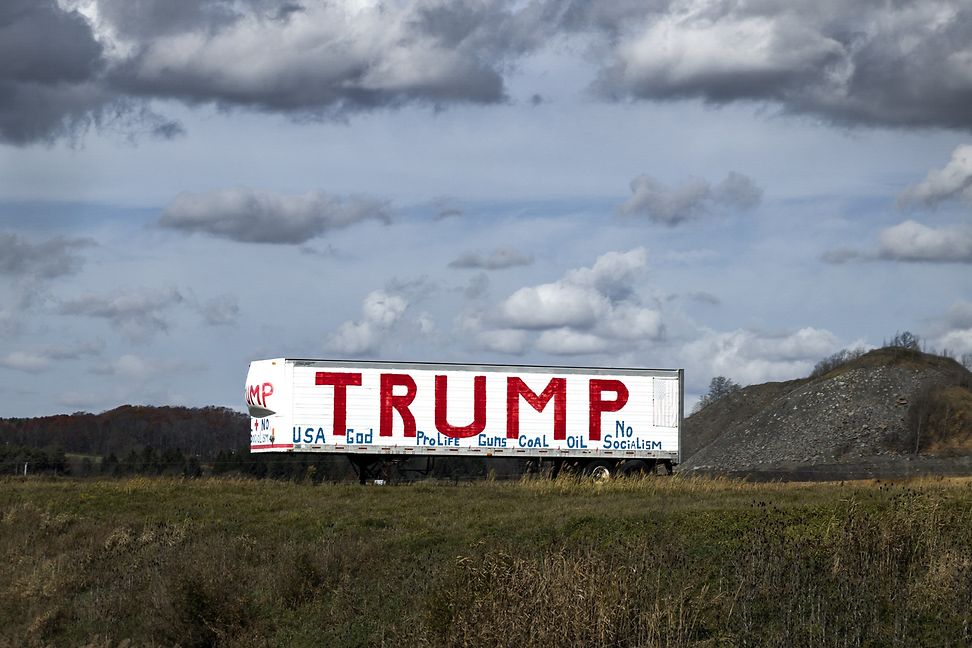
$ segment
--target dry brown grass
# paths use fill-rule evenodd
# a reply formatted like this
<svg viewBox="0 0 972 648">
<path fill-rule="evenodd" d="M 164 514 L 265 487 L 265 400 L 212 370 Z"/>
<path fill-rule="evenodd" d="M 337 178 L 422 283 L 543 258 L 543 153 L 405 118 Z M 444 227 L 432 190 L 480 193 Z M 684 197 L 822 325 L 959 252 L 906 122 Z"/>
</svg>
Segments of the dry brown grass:
<svg viewBox="0 0 972 648">
<path fill-rule="evenodd" d="M 969 645 L 972 641 L 972 479 L 924 480 L 905 483 L 753 484 L 725 479 L 659 478 L 594 484 L 572 479 L 376 488 L 223 480 L 136 479 L 116 482 L 0 481 L 0 558 L 7 567 L 0 575 L 0 645 L 72 645 L 289 646 L 860 646 Z"/>
<path fill-rule="evenodd" d="M 923 445 L 923 451 L 933 455 L 946 456 L 966 456 L 972 454 L 972 390 L 961 386 L 952 386 L 942 390 L 934 395 L 926 423 L 927 443 Z"/>
</svg>

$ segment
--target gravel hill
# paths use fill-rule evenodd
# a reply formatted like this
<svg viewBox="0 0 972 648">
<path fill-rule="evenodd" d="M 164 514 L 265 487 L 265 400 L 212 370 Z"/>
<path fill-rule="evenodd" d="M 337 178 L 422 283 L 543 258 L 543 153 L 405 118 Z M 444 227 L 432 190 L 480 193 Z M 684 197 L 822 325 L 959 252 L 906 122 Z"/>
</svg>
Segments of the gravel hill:
<svg viewBox="0 0 972 648">
<path fill-rule="evenodd" d="M 686 420 L 683 442 L 684 460 L 679 470 L 786 477 L 788 472 L 805 477 L 847 478 L 859 476 L 892 476 L 924 469 L 928 472 L 954 472 L 953 463 L 961 473 L 968 469 L 969 461 L 959 457 L 972 455 L 972 374 L 954 360 L 897 347 L 874 350 L 819 377 L 750 386 L 714 402 Z"/>
</svg>

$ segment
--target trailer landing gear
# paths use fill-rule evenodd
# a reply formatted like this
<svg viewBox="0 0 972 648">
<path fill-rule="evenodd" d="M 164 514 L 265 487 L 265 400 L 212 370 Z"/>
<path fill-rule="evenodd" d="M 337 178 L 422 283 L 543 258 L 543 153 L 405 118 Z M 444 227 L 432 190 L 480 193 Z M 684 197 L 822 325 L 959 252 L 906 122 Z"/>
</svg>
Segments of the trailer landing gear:
<svg viewBox="0 0 972 648">
<path fill-rule="evenodd" d="M 391 482 L 393 476 L 402 477 L 409 473 L 414 473 L 424 476 L 430 475 L 434 467 L 434 457 L 425 457 L 425 467 L 408 467 L 407 462 L 411 459 L 407 456 L 391 455 L 363 455 L 350 454 L 346 455 L 358 478 L 359 484 L 363 485 L 373 480 L 382 480 L 386 483 Z"/>
</svg>

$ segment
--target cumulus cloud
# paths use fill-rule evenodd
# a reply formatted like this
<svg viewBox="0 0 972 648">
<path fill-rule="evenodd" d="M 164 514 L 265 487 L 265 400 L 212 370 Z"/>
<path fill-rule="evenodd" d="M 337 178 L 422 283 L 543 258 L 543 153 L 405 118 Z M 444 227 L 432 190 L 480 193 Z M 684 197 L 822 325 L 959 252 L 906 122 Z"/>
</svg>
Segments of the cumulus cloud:
<svg viewBox="0 0 972 648">
<path fill-rule="evenodd" d="M 878 257 L 882 259 L 916 262 L 947 262 L 972 263 L 972 227 L 968 226 L 944 227 L 938 228 L 928 226 L 909 220 L 881 231 L 878 238 Z"/>
<path fill-rule="evenodd" d="M 972 6 L 962 0 L 915 3 L 862 2 L 669 0 L 657 2 L 566 3 L 549 0 L 403 0 L 399 2 L 292 2 L 278 0 L 6 0 L 0 18 L 0 140 L 21 144 L 52 138 L 124 116 L 159 136 L 179 135 L 181 126 L 154 115 L 148 107 L 154 99 L 283 113 L 299 119 L 343 119 L 358 112 L 416 104 L 437 108 L 457 103 L 494 104 L 508 101 L 508 78 L 525 57 L 553 43 L 584 43 L 599 70 L 594 86 L 606 98 L 662 101 L 693 98 L 716 104 L 743 101 L 775 104 L 785 112 L 812 115 L 834 123 L 888 126 L 971 128 Z"/>
<path fill-rule="evenodd" d="M 368 220 L 389 223 L 388 202 L 362 197 L 336 197 L 318 191 L 299 195 L 289 195 L 241 188 L 219 190 L 206 193 L 181 193 L 165 208 L 159 222 L 164 227 L 190 233 L 202 233 L 239 242 L 289 244 L 304 243 L 330 230 L 343 228 Z"/>
<path fill-rule="evenodd" d="M 527 349 L 530 339 L 527 331 L 508 328 L 497 328 L 488 325 L 486 313 L 481 312 L 461 314 L 457 319 L 457 327 L 464 339 L 469 340 L 472 347 L 481 350 L 510 355 L 522 355 Z"/>
<path fill-rule="evenodd" d="M 947 350 L 951 353 L 956 354 L 972 353 L 972 302 L 962 301 L 961 300 L 952 304 L 943 317 L 938 318 L 933 327 L 933 332 L 931 336 L 933 346 L 938 349 Z"/>
<path fill-rule="evenodd" d="M 525 266 L 533 263 L 534 258 L 513 248 L 498 248 L 489 253 L 470 251 L 464 253 L 449 263 L 449 267 L 463 269 L 473 269 L 496 270 L 519 266 Z"/>
<path fill-rule="evenodd" d="M 906 207 L 916 205 L 932 207 L 949 200 L 960 199 L 972 205 L 972 145 L 960 145 L 954 151 L 950 160 L 944 168 L 930 170 L 924 181 L 905 190 L 899 197 L 899 205 Z"/>
<path fill-rule="evenodd" d="M 65 133 L 90 122 L 110 99 L 96 81 L 103 67 L 102 50 L 86 20 L 79 12 L 62 10 L 54 0 L 5 0 L 0 10 L 0 98 L 0 139 L 19 145 Z"/>
<path fill-rule="evenodd" d="M 555 329 L 543 331 L 538 337 L 535 345 L 537 350 L 553 355 L 582 355 L 600 353 L 610 350 L 610 344 L 609 340 L 589 332 L 578 331 L 568 328 Z"/>
<path fill-rule="evenodd" d="M 669 187 L 649 175 L 639 175 L 630 182 L 632 196 L 619 207 L 620 213 L 630 216 L 644 216 L 655 222 L 672 226 L 700 217 L 715 208 L 726 207 L 738 210 L 754 209 L 762 200 L 762 190 L 747 176 L 733 171 L 720 183 L 714 186 L 706 180 L 695 179 L 678 187 Z"/>
<path fill-rule="evenodd" d="M 411 102 L 438 104 L 459 102 L 492 103 L 506 100 L 503 75 L 507 64 L 539 43 L 538 29 L 544 24 L 532 17 L 538 10 L 533 4 L 521 9 L 507 1 L 471 2 L 424 0 L 390 3 L 310 3 L 298 5 L 255 1 L 235 3 L 203 2 L 196 8 L 179 2 L 180 11 L 166 11 L 159 2 L 140 3 L 157 8 L 140 17 L 111 0 L 114 11 L 99 13 L 99 20 L 119 46 L 130 53 L 114 72 L 114 81 L 129 93 L 275 111 L 328 116 Z M 169 14 L 156 28 L 150 16 Z"/>
<path fill-rule="evenodd" d="M 84 262 L 77 252 L 93 244 L 92 240 L 60 237 L 34 242 L 14 233 L 0 233 L 0 274 L 21 278 L 38 279 L 50 279 L 77 272 Z"/>
<path fill-rule="evenodd" d="M 31 373 L 37 373 L 45 371 L 51 368 L 58 362 L 79 359 L 86 356 L 96 356 L 101 354 L 105 344 L 99 342 L 82 344 L 71 346 L 55 346 L 31 350 L 19 350 L 13 351 L 0 358 L 0 366 L 9 369 Z"/>
<path fill-rule="evenodd" d="M 856 261 L 866 261 L 881 260 L 905 262 L 948 263 L 972 263 L 972 226 L 960 225 L 949 227 L 932 227 L 913 220 L 909 220 L 879 231 L 876 249 L 868 251 L 845 247 L 838 248 L 825 252 L 821 257 L 824 262 L 838 264 Z"/>
<path fill-rule="evenodd" d="M 373 355 L 378 349 L 383 339 L 395 324 L 400 321 L 409 303 L 401 296 L 377 289 L 366 296 L 362 304 L 362 319 L 344 322 L 329 338 L 328 345 L 331 350 L 346 355 L 359 355 L 364 356 Z"/>
<path fill-rule="evenodd" d="M 897 4 L 874 0 L 853 3 L 787 2 L 716 2 L 712 0 L 673 0 L 657 5 L 620 4 L 614 9 L 575 10 L 571 23 L 579 30 L 592 27 L 607 34 L 611 60 L 604 66 L 595 87 L 608 97 L 656 100 L 698 98 L 716 105 L 737 101 L 771 102 L 790 113 L 811 114 L 835 123 L 898 126 L 972 127 L 972 114 L 966 109 L 972 96 L 972 6 L 960 0 Z"/>
<path fill-rule="evenodd" d="M 526 350 L 528 339 L 526 332 L 512 329 L 493 329 L 478 332 L 476 338 L 478 345 L 485 350 L 511 355 L 521 355 Z"/>
<path fill-rule="evenodd" d="M 181 125 L 154 113 L 148 104 L 113 86 L 110 78 L 113 68 L 112 49 L 103 42 L 104 33 L 94 27 L 90 18 L 97 13 L 97 3 L 73 2 L 69 0 L 5 0 L 0 10 L 0 103 L 0 140 L 16 145 L 26 145 L 37 141 L 48 142 L 63 137 L 73 140 L 91 126 L 112 126 L 133 136 L 144 134 L 169 140 L 183 133 Z"/>
<path fill-rule="evenodd" d="M 504 347 L 520 353 L 529 339 L 529 333 L 536 333 L 535 348 L 545 353 L 557 355 L 573 355 L 605 352 L 631 340 L 651 340 L 660 338 L 664 330 L 661 313 L 656 306 L 646 305 L 638 292 L 647 264 L 647 252 L 643 247 L 625 252 L 609 252 L 600 256 L 591 267 L 573 269 L 555 282 L 524 287 L 515 291 L 498 305 L 491 317 L 480 318 L 477 336 L 482 344 L 503 352 Z"/>
<path fill-rule="evenodd" d="M 183 295 L 175 289 L 123 294 L 114 296 L 102 296 L 90 294 L 64 301 L 59 308 L 59 312 L 64 315 L 84 316 L 106 320 L 119 331 L 134 341 L 142 342 L 150 338 L 156 333 L 169 331 L 170 325 L 168 312 L 185 301 Z"/>
<path fill-rule="evenodd" d="M 714 376 L 723 375 L 745 385 L 765 382 L 791 379 L 808 374 L 815 362 L 841 348 L 839 341 L 834 334 L 826 330 L 808 327 L 794 332 L 778 334 L 766 334 L 754 331 L 741 329 L 729 332 L 707 332 L 697 339 L 684 345 L 682 353 L 685 362 L 696 375 Z"/>
</svg>

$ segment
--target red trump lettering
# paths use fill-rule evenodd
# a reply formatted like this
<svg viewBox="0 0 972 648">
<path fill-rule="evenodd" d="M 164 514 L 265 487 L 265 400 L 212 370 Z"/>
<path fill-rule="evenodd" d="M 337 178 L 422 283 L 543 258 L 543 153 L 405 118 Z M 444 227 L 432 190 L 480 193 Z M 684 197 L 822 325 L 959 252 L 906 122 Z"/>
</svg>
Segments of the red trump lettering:
<svg viewBox="0 0 972 648">
<path fill-rule="evenodd" d="M 345 435 L 346 431 L 347 399 L 347 386 L 360 386 L 362 382 L 362 373 L 316 372 L 315 379 L 315 384 L 320 386 L 329 385 L 334 387 L 334 395 L 333 422 L 332 435 Z"/>
<path fill-rule="evenodd" d="M 401 417 L 404 428 L 404 437 L 416 437 L 416 426 L 415 419 L 409 408 L 417 393 L 416 383 L 410 375 L 404 374 L 382 374 L 380 378 L 380 436 L 392 436 L 393 430 L 393 410 L 397 411 Z M 406 388 L 406 393 L 401 395 L 394 395 L 394 387 L 402 387 Z"/>
<path fill-rule="evenodd" d="M 589 439 L 598 442 L 601 438 L 601 413 L 606 412 L 616 412 L 623 408 L 627 402 L 629 394 L 627 388 L 624 383 L 618 380 L 606 379 L 591 379 L 589 385 Z M 617 395 L 614 400 L 603 400 L 602 393 L 606 391 L 613 392 Z"/>
<path fill-rule="evenodd" d="M 562 378 L 552 378 L 539 396 L 518 377 L 507 377 L 507 438 L 514 439 L 519 438 L 519 397 L 522 396 L 526 402 L 538 412 L 542 412 L 553 398 L 554 401 L 554 421 L 553 436 L 554 440 L 566 440 L 566 380 Z"/>
<path fill-rule="evenodd" d="M 486 376 L 474 376 L 473 401 L 474 416 L 471 424 L 463 426 L 453 426 L 447 422 L 447 375 L 436 375 L 434 383 L 435 387 L 435 424 L 437 429 L 441 434 L 453 438 L 466 438 L 478 435 L 484 430 L 486 423 Z"/>
</svg>

